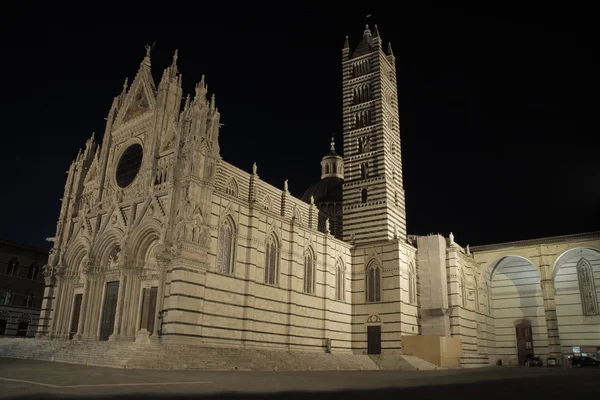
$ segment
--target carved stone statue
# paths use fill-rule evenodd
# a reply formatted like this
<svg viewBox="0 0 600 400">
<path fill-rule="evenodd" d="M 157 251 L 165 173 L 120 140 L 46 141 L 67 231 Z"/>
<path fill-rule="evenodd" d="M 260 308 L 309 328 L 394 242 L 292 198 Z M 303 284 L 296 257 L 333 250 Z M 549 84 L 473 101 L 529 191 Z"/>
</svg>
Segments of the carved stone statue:
<svg viewBox="0 0 600 400">
<path fill-rule="evenodd" d="M 449 237 L 450 246 L 451 244 L 452 246 L 455 242 L 454 241 L 454 236 L 452 232 L 450 232 Z"/>
<path fill-rule="evenodd" d="M 467 245 L 466 248 L 466 254 L 469 255 L 471 254 L 470 251 L 469 245 Z"/>
<path fill-rule="evenodd" d="M 252 170 L 252 174 L 256 175 L 257 173 L 257 166 L 256 161 L 254 164 L 253 162 Z"/>
<path fill-rule="evenodd" d="M 287 178 L 284 182 L 284 191 L 287 192 L 288 192 L 288 182 Z"/>
<path fill-rule="evenodd" d="M 325 233 L 330 233 L 330 225 L 329 218 L 325 219 Z"/>
</svg>

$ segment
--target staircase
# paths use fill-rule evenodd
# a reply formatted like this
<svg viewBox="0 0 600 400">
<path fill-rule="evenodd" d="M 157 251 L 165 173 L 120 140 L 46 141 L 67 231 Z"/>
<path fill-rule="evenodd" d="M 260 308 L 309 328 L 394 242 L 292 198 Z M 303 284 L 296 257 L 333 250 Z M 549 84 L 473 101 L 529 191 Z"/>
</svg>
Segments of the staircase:
<svg viewBox="0 0 600 400">
<path fill-rule="evenodd" d="M 404 358 L 407 357 L 397 353 L 385 353 L 383 354 L 373 355 L 369 355 L 370 359 L 382 370 L 416 370 L 415 366 L 413 365 Z"/>
<path fill-rule="evenodd" d="M 42 360 L 118 368 L 153 369 L 185 369 L 218 371 L 231 370 L 250 370 L 254 371 L 267 370 L 293 371 L 308 370 L 379 370 L 379 366 L 366 355 L 344 354 L 313 352 L 300 352 L 238 348 L 203 347 L 199 346 L 150 343 L 140 344 L 132 342 L 88 342 L 5 338 L 0 340 L 0 357 Z"/>
<path fill-rule="evenodd" d="M 405 355 L 403 356 L 402 356 L 409 364 L 413 366 L 414 369 L 419 370 L 430 370 L 445 369 L 434 364 L 412 355 Z"/>
<path fill-rule="evenodd" d="M 460 360 L 462 368 L 475 368 L 486 367 L 490 365 L 489 358 L 487 355 L 483 355 L 476 353 L 462 353 Z"/>
</svg>

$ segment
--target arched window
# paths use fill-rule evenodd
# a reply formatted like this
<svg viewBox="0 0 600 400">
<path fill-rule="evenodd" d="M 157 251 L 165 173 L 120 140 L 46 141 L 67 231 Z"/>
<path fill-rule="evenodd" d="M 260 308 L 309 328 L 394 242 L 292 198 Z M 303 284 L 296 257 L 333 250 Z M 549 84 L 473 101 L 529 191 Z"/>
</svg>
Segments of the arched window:
<svg viewBox="0 0 600 400">
<path fill-rule="evenodd" d="M 488 283 L 486 280 L 486 297 L 487 301 L 486 302 L 487 314 L 490 315 L 491 315 L 492 311 L 491 294 L 490 288 Z"/>
<path fill-rule="evenodd" d="M 580 294 L 581 298 L 583 315 L 599 315 L 600 311 L 598 305 L 597 295 L 595 285 L 593 270 L 592 266 L 585 258 L 581 258 L 576 267 Z"/>
<path fill-rule="evenodd" d="M 28 279 L 36 280 L 38 279 L 39 269 L 37 262 L 34 262 L 30 265 L 29 270 Z"/>
<path fill-rule="evenodd" d="M 464 273 L 465 272 L 461 272 L 461 280 L 460 284 L 461 294 L 462 305 L 466 308 L 467 308 L 467 298 L 466 279 Z"/>
<path fill-rule="evenodd" d="M 363 188 L 361 191 L 361 201 L 362 203 L 366 203 L 368 198 L 367 188 Z"/>
<path fill-rule="evenodd" d="M 409 303 L 413 304 L 417 304 L 417 282 L 416 273 L 413 265 L 411 264 L 409 265 L 408 278 Z"/>
<path fill-rule="evenodd" d="M 266 247 L 265 262 L 265 283 L 273 285 L 277 283 L 278 262 L 278 258 L 279 248 L 277 239 L 274 234 L 271 234 L 268 239 Z"/>
<path fill-rule="evenodd" d="M 304 292 L 310 294 L 314 294 L 315 282 L 315 259 L 314 254 L 310 248 L 305 252 L 304 261 Z"/>
<path fill-rule="evenodd" d="M 31 290 L 30 289 L 26 289 L 25 294 L 25 296 L 23 300 L 23 306 L 26 307 L 32 307 L 33 303 L 33 294 Z"/>
<path fill-rule="evenodd" d="M 6 285 L 0 294 L 0 304 L 5 305 L 11 305 L 12 302 L 13 290 L 11 285 Z"/>
<path fill-rule="evenodd" d="M 341 301 L 345 301 L 345 270 L 342 263 L 340 262 L 339 261 L 336 267 L 336 299 Z"/>
<path fill-rule="evenodd" d="M 234 259 L 235 249 L 235 228 L 232 221 L 228 218 L 226 218 L 221 225 L 219 230 L 219 234 L 217 254 L 217 272 L 227 274 L 232 273 L 234 269 L 235 257 Z"/>
<path fill-rule="evenodd" d="M 379 266 L 375 261 L 371 261 L 368 265 L 366 271 L 366 302 L 381 302 L 381 270 Z"/>
<path fill-rule="evenodd" d="M 362 163 L 361 165 L 360 163 L 361 173 L 361 179 L 365 179 L 368 178 L 368 164 L 366 163 Z"/>
<path fill-rule="evenodd" d="M 479 287 L 478 280 L 477 276 L 474 276 L 474 285 L 475 283 L 474 291 L 475 305 L 475 309 L 476 311 L 480 311 Z"/>
<path fill-rule="evenodd" d="M 19 263 L 18 259 L 16 257 L 12 257 L 8 263 L 7 270 L 6 274 L 9 276 L 13 276 L 18 275 Z"/>
<path fill-rule="evenodd" d="M 236 182 L 234 178 L 232 176 L 228 182 L 226 189 L 226 193 L 232 196 L 237 196 L 238 191 L 238 187 Z"/>
</svg>

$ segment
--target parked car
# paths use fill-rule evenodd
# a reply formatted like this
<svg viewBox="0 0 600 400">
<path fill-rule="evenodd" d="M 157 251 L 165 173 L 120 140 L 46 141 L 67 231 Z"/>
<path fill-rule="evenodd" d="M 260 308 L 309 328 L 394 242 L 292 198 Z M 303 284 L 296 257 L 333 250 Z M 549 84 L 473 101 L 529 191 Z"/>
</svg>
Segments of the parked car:
<svg viewBox="0 0 600 400">
<path fill-rule="evenodd" d="M 547 359 L 546 366 L 549 367 L 558 366 L 559 364 L 558 359 L 555 357 L 548 357 Z"/>
<path fill-rule="evenodd" d="M 534 356 L 529 356 L 526 360 L 526 361 L 525 365 L 529 367 L 542 367 L 543 365 L 543 363 L 540 357 Z"/>
<path fill-rule="evenodd" d="M 579 368 L 584 367 L 590 366 L 593 367 L 600 367 L 600 361 L 592 357 L 588 356 L 574 356 L 571 360 L 572 365 Z"/>
</svg>

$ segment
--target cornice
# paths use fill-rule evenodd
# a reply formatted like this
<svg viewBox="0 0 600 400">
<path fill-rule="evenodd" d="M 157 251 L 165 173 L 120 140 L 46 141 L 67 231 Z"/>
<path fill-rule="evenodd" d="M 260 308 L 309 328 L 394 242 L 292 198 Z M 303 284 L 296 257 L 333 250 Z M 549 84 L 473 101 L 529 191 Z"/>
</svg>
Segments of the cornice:
<svg viewBox="0 0 600 400">
<path fill-rule="evenodd" d="M 593 231 L 595 232 L 590 232 L 556 236 L 551 237 L 531 239 L 519 241 L 506 242 L 493 244 L 469 247 L 472 252 L 481 252 L 493 250 L 499 250 L 517 247 L 522 247 L 540 245 L 547 245 L 569 241 L 582 241 L 588 239 L 596 239 L 600 240 L 600 231 Z"/>
</svg>

